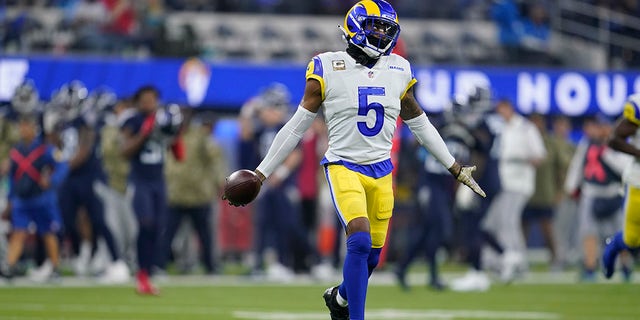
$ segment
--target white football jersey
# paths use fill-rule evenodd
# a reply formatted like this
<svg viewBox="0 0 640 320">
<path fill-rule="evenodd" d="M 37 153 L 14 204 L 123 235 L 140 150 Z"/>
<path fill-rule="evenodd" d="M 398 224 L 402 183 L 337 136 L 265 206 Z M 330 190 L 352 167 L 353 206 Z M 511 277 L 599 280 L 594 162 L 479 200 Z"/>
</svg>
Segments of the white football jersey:
<svg viewBox="0 0 640 320">
<path fill-rule="evenodd" d="M 635 134 L 630 138 L 630 143 L 637 148 L 640 149 L 640 94 L 634 94 L 629 97 L 624 107 L 623 115 L 626 119 L 639 126 L 639 127 Z M 623 174 L 623 181 L 632 186 L 640 188 L 640 160 L 636 157 L 627 167 Z"/>
<path fill-rule="evenodd" d="M 330 162 L 342 160 L 358 164 L 372 164 L 389 159 L 396 122 L 400 112 L 400 102 L 405 93 L 416 81 L 412 74 L 409 62 L 396 54 L 380 57 L 379 61 L 371 68 L 358 64 L 344 51 L 323 53 L 313 58 L 307 67 L 306 78 L 319 80 L 322 88 L 323 102 L 322 106 L 329 134 L 328 141 L 329 147 L 324 157 Z"/>
</svg>

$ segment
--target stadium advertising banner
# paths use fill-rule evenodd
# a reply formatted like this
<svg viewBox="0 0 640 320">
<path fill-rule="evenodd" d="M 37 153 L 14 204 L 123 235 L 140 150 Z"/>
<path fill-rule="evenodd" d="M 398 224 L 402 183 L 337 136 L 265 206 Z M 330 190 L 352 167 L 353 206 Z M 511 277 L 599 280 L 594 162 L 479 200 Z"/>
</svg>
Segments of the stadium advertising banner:
<svg viewBox="0 0 640 320">
<path fill-rule="evenodd" d="M 38 88 L 42 99 L 48 99 L 52 93 L 64 83 L 74 80 L 80 80 L 90 89 L 105 86 L 112 89 L 121 97 L 129 96 L 141 85 L 154 84 L 161 90 L 163 101 L 189 105 L 236 110 L 248 99 L 272 82 L 281 82 L 289 87 L 293 95 L 293 104 L 297 103 L 301 97 L 304 85 L 304 66 L 287 64 L 207 63 L 195 58 L 184 60 L 118 60 L 95 58 L 58 58 L 44 57 L 28 58 L 0 58 L 0 101 L 9 101 L 15 87 L 25 79 L 32 79 Z M 576 70 L 456 67 L 416 67 L 414 72 L 418 82 L 416 94 L 424 108 L 432 112 L 439 112 L 453 94 L 463 93 L 471 86 L 477 84 L 490 86 L 494 97 L 511 99 L 523 113 L 537 112 L 547 114 L 562 114 L 577 116 L 600 112 L 613 116 L 620 114 L 626 96 L 634 92 L 640 92 L 640 72 L 591 72 Z"/>
</svg>

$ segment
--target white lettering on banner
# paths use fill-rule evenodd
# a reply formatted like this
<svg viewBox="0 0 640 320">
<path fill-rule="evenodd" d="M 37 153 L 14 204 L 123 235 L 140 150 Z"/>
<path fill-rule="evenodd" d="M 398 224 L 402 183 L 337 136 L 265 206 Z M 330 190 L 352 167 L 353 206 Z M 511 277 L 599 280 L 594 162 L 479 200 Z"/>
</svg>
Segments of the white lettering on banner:
<svg viewBox="0 0 640 320">
<path fill-rule="evenodd" d="M 422 107 L 426 110 L 432 112 L 440 112 L 450 99 L 451 89 L 451 76 L 449 72 L 443 70 L 439 70 L 432 72 L 428 70 L 419 70 L 416 75 L 419 84 L 417 88 L 416 96 Z"/>
<path fill-rule="evenodd" d="M 624 76 L 617 74 L 610 77 L 603 74 L 597 75 L 596 86 L 596 98 L 599 109 L 606 114 L 612 116 L 617 116 L 621 114 L 627 94 L 627 82 Z"/>
<path fill-rule="evenodd" d="M 28 60 L 22 59 L 4 59 L 0 61 L 0 101 L 7 101 L 11 100 L 16 88 L 23 82 L 29 69 L 29 65 Z"/>
<path fill-rule="evenodd" d="M 536 112 L 545 114 L 549 112 L 550 106 L 550 99 L 551 83 L 549 78 L 546 74 L 540 73 L 536 73 L 535 76 L 526 72 L 518 73 L 517 82 L 517 102 L 516 104 L 521 111 L 525 113 L 531 113 Z"/>
<path fill-rule="evenodd" d="M 574 72 L 570 72 L 560 76 L 557 81 L 555 88 L 555 99 L 559 109 L 563 114 L 571 116 L 581 115 L 588 110 L 591 98 L 591 90 L 587 81 L 584 76 Z"/>
<path fill-rule="evenodd" d="M 472 91 L 475 86 L 481 86 L 489 88 L 491 87 L 491 84 L 489 78 L 485 73 L 477 71 L 460 71 L 455 74 L 455 95 L 460 94 L 467 95 Z"/>
</svg>

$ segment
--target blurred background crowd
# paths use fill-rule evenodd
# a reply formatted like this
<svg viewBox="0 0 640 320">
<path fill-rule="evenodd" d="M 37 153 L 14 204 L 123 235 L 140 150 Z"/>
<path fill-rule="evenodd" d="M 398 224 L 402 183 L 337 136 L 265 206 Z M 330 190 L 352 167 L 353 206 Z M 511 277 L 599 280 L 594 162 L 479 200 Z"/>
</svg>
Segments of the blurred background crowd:
<svg viewBox="0 0 640 320">
<path fill-rule="evenodd" d="M 340 49 L 342 45 L 334 30 L 326 27 L 330 21 L 323 17 L 342 15 L 353 4 L 349 1 L 237 1 L 85 0 L 25 1 L 5 1 L 6 5 L 0 7 L 0 49 L 6 54 L 25 53 L 122 55 L 132 57 L 181 57 L 199 55 L 212 59 L 293 60 L 304 61 L 313 53 Z M 571 66 L 585 68 L 621 68 L 639 65 L 640 4 L 634 0 L 589 1 L 585 0 L 541 1 L 509 0 L 464 0 L 446 1 L 390 1 L 402 18 L 408 56 L 415 62 L 465 63 L 497 65 L 525 63 L 529 64 Z M 305 23 L 300 27 L 291 28 L 293 20 L 305 16 Z M 243 14 L 260 14 L 256 22 L 242 19 Z M 299 47 L 298 42 L 313 39 L 314 45 Z M 564 35 L 571 41 L 563 41 L 552 33 Z M 286 14 L 287 20 L 268 16 Z"/>
<path fill-rule="evenodd" d="M 405 276 L 415 258 L 430 264 L 428 284 L 438 290 L 448 285 L 463 290 L 486 290 L 492 271 L 501 281 L 512 282 L 533 267 L 549 271 L 576 270 L 576 281 L 594 281 L 600 248 L 605 238 L 621 227 L 620 174 L 626 159 L 605 146 L 616 115 L 594 112 L 577 116 L 523 112 L 517 103 L 499 95 L 500 89 L 481 84 L 450 96 L 440 112 L 429 113 L 455 157 L 480 166 L 476 176 L 490 196 L 483 201 L 459 190 L 450 176 L 416 143 L 408 130 L 399 123 L 393 154 L 396 184 L 396 209 L 380 267 L 394 271 L 400 284 L 407 287 Z M 186 162 L 177 161 L 166 151 L 165 169 L 169 216 L 159 241 L 153 274 L 159 278 L 168 273 L 240 274 L 276 281 L 291 281 L 295 274 L 310 274 L 322 280 L 333 276 L 342 265 L 342 235 L 319 163 L 326 148 L 326 129 L 320 116 L 297 149 L 266 183 L 259 198 L 248 207 L 234 208 L 219 200 L 225 176 L 236 168 L 255 168 L 277 131 L 295 109 L 297 93 L 284 83 L 274 82 L 266 86 L 253 88 L 241 105 L 181 105 L 180 136 L 185 140 Z M 139 59 L 196 57 L 214 63 L 305 64 L 316 52 L 345 49 L 334 27 L 355 1 L 319 1 L 255 0 L 236 1 L 120 0 L 8 1 L 0 5 L 0 57 L 56 57 L 81 60 L 85 57 Z M 592 1 L 424 1 L 390 0 L 398 12 L 403 30 L 397 50 L 415 65 L 432 65 L 578 68 L 592 70 L 627 70 L 640 67 L 640 2 L 632 0 Z M 41 134 L 62 152 L 75 141 L 63 132 L 81 118 L 99 138 L 95 144 L 106 182 L 96 187 L 92 182 L 78 188 L 95 189 L 104 208 L 104 224 L 113 236 L 120 258 L 115 258 L 88 205 L 60 209 L 63 227 L 58 234 L 63 271 L 80 276 L 93 275 L 104 281 L 121 281 L 135 266 L 135 239 L 138 228 L 127 194 L 128 161 L 119 152 L 121 124 L 141 106 L 133 96 L 120 94 L 105 85 L 92 87 L 72 80 L 50 92 L 38 92 L 39 84 L 27 79 L 15 88 L 0 112 L 0 172 L 6 192 L 11 147 L 19 140 L 17 123 L 22 105 L 40 111 Z M 523 160 L 536 174 L 513 178 L 521 185 L 536 185 L 525 191 L 502 184 L 496 168 L 507 163 L 504 152 L 526 152 L 511 139 L 509 151 L 501 145 L 502 133 L 522 112 L 530 133 L 540 139 L 544 150 Z M 504 192 L 526 193 L 523 207 L 512 212 L 516 235 L 524 240 L 524 248 L 508 248 L 505 230 L 482 224 L 495 200 Z M 51 278 L 53 270 L 38 237 L 32 231 L 17 271 L 41 282 Z M 451 284 L 442 283 L 437 268 L 444 263 L 469 266 L 471 272 Z M 633 256 L 623 259 L 624 279 L 630 280 Z M 159 102 L 160 111 L 177 107 L 167 100 Z M 10 225 L 0 240 L 0 249 L 6 248 Z M 63 184 L 56 192 L 63 198 L 67 192 Z M 71 159 L 77 150 L 68 151 L 63 161 Z"/>
</svg>

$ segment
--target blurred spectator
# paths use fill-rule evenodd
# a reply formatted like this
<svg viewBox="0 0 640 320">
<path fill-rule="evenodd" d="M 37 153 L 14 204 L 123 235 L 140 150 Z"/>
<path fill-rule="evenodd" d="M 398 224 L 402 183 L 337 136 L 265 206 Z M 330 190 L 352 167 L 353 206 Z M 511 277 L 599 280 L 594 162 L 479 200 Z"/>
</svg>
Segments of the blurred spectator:
<svg viewBox="0 0 640 320">
<path fill-rule="evenodd" d="M 436 290 L 443 290 L 445 286 L 440 277 L 437 255 L 439 248 L 451 243 L 453 234 L 454 205 L 456 184 L 450 173 L 440 164 L 433 155 L 423 155 L 423 165 L 416 174 L 419 175 L 416 193 L 418 214 L 413 218 L 409 232 L 408 249 L 403 258 L 399 261 L 396 273 L 400 285 L 405 291 L 409 289 L 406 279 L 406 274 L 410 265 L 419 255 L 424 254 L 429 267 L 429 275 L 428 286 Z M 445 111 L 445 123 L 438 129 L 449 150 L 456 160 L 462 163 L 470 163 L 471 151 L 476 146 L 477 142 L 470 132 L 470 124 L 464 122 L 464 117 L 469 110 L 462 110 L 456 106 Z"/>
<path fill-rule="evenodd" d="M 305 132 L 300 143 L 302 157 L 297 177 L 297 187 L 300 193 L 300 207 L 302 227 L 304 228 L 302 232 L 306 234 L 309 242 L 314 244 L 315 237 L 318 230 L 319 211 L 319 190 L 321 182 L 319 181 L 322 177 L 320 174 L 318 164 L 322 158 L 327 147 L 326 134 L 326 125 L 322 117 L 317 117 L 314 121 L 310 129 Z M 294 270 L 306 272 L 310 271 L 310 260 L 316 257 L 309 257 L 311 253 L 303 246 L 294 252 Z"/>
<path fill-rule="evenodd" d="M 556 265 L 558 259 L 552 224 L 553 213 L 557 204 L 557 195 L 561 193 L 560 185 L 557 182 L 561 172 L 560 154 L 559 146 L 553 142 L 548 132 L 546 117 L 541 114 L 532 114 L 529 118 L 532 123 L 537 127 L 542 137 L 547 155 L 536 169 L 534 193 L 529 200 L 522 217 L 522 228 L 525 239 L 527 242 L 531 234 L 532 225 L 537 224 L 541 227 L 544 243 L 550 254 L 550 261 L 552 265 Z"/>
<path fill-rule="evenodd" d="M 267 277 L 274 280 L 287 281 L 291 280 L 293 275 L 293 258 L 291 254 L 293 249 L 310 252 L 311 247 L 301 225 L 299 202 L 300 196 L 296 186 L 296 176 L 302 157 L 301 151 L 297 149 L 292 152 L 264 185 L 256 203 L 255 225 L 256 229 L 255 247 L 256 261 L 253 272 L 259 275 L 265 273 Z M 272 83 L 258 97 L 254 98 L 244 105 L 240 113 L 241 133 L 244 154 L 247 159 L 256 159 L 264 157 L 276 134 L 285 123 L 287 119 L 290 105 L 290 94 L 288 88 L 280 83 Z M 276 261 L 265 261 L 265 251 L 270 247 L 274 249 L 276 256 Z M 247 162 L 248 168 L 257 166 Z"/>
<path fill-rule="evenodd" d="M 30 223 L 35 223 L 37 233 L 43 237 L 44 242 L 49 260 L 52 266 L 52 271 L 48 276 L 48 280 L 56 280 L 59 276 L 59 247 L 58 232 L 63 228 L 57 203 L 56 191 L 67 172 L 66 163 L 54 156 L 54 147 L 44 142 L 40 133 L 40 121 L 38 113 L 19 114 L 18 128 L 20 140 L 11 150 L 11 156 L 9 194 L 9 203 L 2 214 L 5 219 L 10 217 L 12 228 L 6 263 L 2 264 L 0 275 L 9 278 L 13 277 L 16 264 L 21 256 L 28 233 Z"/>
<path fill-rule="evenodd" d="M 565 189 L 568 193 L 580 196 L 578 211 L 578 228 L 579 236 L 582 246 L 582 270 L 580 276 L 581 281 L 595 281 L 600 247 L 604 242 L 607 236 L 613 234 L 622 227 L 623 221 L 622 203 L 623 199 L 620 193 L 622 187 L 621 174 L 630 159 L 626 154 L 612 150 L 605 145 L 611 132 L 612 126 L 611 120 L 603 115 L 598 115 L 586 121 L 584 125 L 585 138 L 581 141 L 571 162 L 570 168 L 565 185 Z"/>
<path fill-rule="evenodd" d="M 499 170 L 501 185 L 501 189 L 492 202 L 483 224 L 484 229 L 492 233 L 504 247 L 505 251 L 502 257 L 501 279 L 506 282 L 513 281 L 518 271 L 526 270 L 525 246 L 521 223 L 523 210 L 535 189 L 535 181 L 536 169 L 546 156 L 544 144 L 539 131 L 532 123 L 517 113 L 510 101 L 502 100 L 496 105 L 496 112 L 505 119 L 505 126 L 502 132 L 500 144 Z"/>
<path fill-rule="evenodd" d="M 102 35 L 104 25 L 108 20 L 107 13 L 107 8 L 101 0 L 81 0 L 72 2 L 68 5 L 65 20 L 67 26 L 77 31 L 77 37 L 74 49 L 98 52 L 106 49 L 108 45 Z"/>
<path fill-rule="evenodd" d="M 186 151 L 184 161 L 178 161 L 169 157 L 166 164 L 166 171 L 168 192 L 169 214 L 166 236 L 164 240 L 161 259 L 158 265 L 160 269 L 166 270 L 167 257 L 171 254 L 173 239 L 182 221 L 187 218 L 191 221 L 192 227 L 196 230 L 200 243 L 200 250 L 201 260 L 207 274 L 215 274 L 217 267 L 214 258 L 212 211 L 212 200 L 217 198 L 220 193 L 220 189 L 224 182 L 224 175 L 227 171 L 225 158 L 221 150 L 212 140 L 211 135 L 214 119 L 209 115 L 187 116 L 181 133 L 184 141 Z"/>
<path fill-rule="evenodd" d="M 104 33 L 104 36 L 108 38 L 109 50 L 111 52 L 117 52 L 122 50 L 128 45 L 130 45 L 138 24 L 137 16 L 134 8 L 130 0 L 102 0 L 107 9 L 107 15 L 108 19 L 103 29 Z"/>
<path fill-rule="evenodd" d="M 516 59 L 520 44 L 523 31 L 523 27 L 520 12 L 515 0 L 497 0 L 493 5 L 491 9 L 491 16 L 497 25 L 499 33 L 499 41 L 506 53 L 509 60 Z"/>
<path fill-rule="evenodd" d="M 556 184 L 556 208 L 553 221 L 554 232 L 557 246 L 556 264 L 551 266 L 552 270 L 560 270 L 577 261 L 577 231 L 575 227 L 577 224 L 577 204 L 576 199 L 566 194 L 564 190 L 564 185 L 571 160 L 575 151 L 576 147 L 570 139 L 570 135 L 572 127 L 570 119 L 565 116 L 555 116 L 552 125 L 551 140 L 558 157 L 558 172 L 555 178 Z"/>
<path fill-rule="evenodd" d="M 119 133 L 120 127 L 125 121 L 135 113 L 131 105 L 131 101 L 125 99 L 116 102 L 111 111 L 105 118 L 101 131 L 102 139 L 101 148 L 105 172 L 108 178 L 108 184 L 107 188 L 102 188 L 98 191 L 105 202 L 106 219 L 112 231 L 123 257 L 129 262 L 135 261 L 135 240 L 137 232 L 137 226 L 133 209 L 131 206 L 131 194 L 126 192 L 127 184 L 127 175 L 129 171 L 129 163 L 123 159 L 119 149 L 120 145 Z"/>
</svg>

